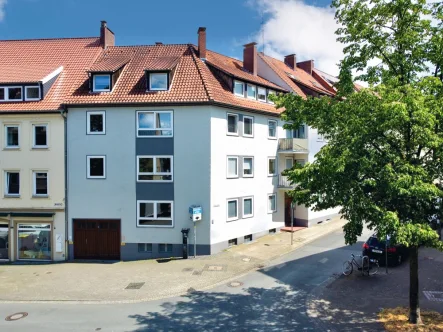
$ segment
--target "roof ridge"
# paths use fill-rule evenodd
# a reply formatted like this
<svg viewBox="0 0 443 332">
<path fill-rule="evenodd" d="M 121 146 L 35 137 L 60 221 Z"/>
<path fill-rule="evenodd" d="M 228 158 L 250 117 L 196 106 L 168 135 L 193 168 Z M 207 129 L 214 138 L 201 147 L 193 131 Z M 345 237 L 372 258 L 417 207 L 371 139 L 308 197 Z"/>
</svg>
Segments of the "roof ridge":
<svg viewBox="0 0 443 332">
<path fill-rule="evenodd" d="M 204 88 L 208 98 L 208 100 L 212 101 L 215 100 L 211 97 L 211 93 L 208 91 L 210 90 L 205 79 L 201 70 L 198 62 L 199 58 L 196 57 L 194 45 L 190 44 L 188 44 L 189 49 L 190 49 L 193 60 L 203 84 Z"/>
<path fill-rule="evenodd" d="M 131 45 L 120 45 L 108 46 L 107 50 L 108 49 L 117 48 L 127 48 L 146 47 L 153 47 L 172 46 L 188 46 L 191 44 L 184 43 L 181 44 L 163 44 L 159 45 L 153 44 L 149 44 Z"/>
<path fill-rule="evenodd" d="M 65 37 L 45 38 L 39 38 L 31 39 L 33 38 L 27 39 L 8 39 L 0 40 L 0 42 L 4 42 L 27 41 L 45 41 L 64 40 L 69 40 L 92 39 L 100 39 L 100 37 L 99 36 L 95 36 L 93 37 Z"/>
</svg>

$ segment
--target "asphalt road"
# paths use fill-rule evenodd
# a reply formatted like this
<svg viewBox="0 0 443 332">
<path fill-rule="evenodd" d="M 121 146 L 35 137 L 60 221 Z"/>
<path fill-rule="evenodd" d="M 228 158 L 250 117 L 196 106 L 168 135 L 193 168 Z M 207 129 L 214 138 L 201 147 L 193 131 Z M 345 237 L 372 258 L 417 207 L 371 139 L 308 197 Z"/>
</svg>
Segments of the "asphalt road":
<svg viewBox="0 0 443 332">
<path fill-rule="evenodd" d="M 0 331 L 45 331 L 224 331 L 317 331 L 322 330 L 315 319 L 307 316 L 305 305 L 307 296 L 317 287 L 324 287 L 326 281 L 333 275 L 341 272 L 343 262 L 353 253 L 360 254 L 362 241 L 353 246 L 345 246 L 342 231 L 329 234 L 301 248 L 274 261 L 270 266 L 237 279 L 241 285 L 236 284 L 232 287 L 225 285 L 203 292 L 191 292 L 184 296 L 143 303 L 106 305 L 102 304 L 26 303 L 0 303 Z M 28 316 L 15 321 L 6 321 L 4 317 L 18 312 L 27 312 Z M 370 233 L 366 230 L 361 239 L 367 239 Z"/>
</svg>

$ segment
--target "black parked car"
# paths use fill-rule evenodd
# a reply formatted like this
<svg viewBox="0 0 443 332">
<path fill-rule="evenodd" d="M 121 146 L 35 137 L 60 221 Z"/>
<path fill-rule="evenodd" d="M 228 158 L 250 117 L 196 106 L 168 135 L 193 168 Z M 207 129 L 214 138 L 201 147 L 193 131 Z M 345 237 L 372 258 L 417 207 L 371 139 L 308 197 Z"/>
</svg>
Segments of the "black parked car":
<svg viewBox="0 0 443 332">
<path fill-rule="evenodd" d="M 377 259 L 381 264 L 385 264 L 386 260 L 386 241 L 378 239 L 376 234 L 373 234 L 363 245 L 363 256 L 367 256 L 371 259 Z M 404 245 L 394 244 L 390 244 L 395 242 L 391 240 L 388 240 L 387 247 L 388 265 L 400 265 L 407 256 L 408 254 L 408 249 Z"/>
</svg>

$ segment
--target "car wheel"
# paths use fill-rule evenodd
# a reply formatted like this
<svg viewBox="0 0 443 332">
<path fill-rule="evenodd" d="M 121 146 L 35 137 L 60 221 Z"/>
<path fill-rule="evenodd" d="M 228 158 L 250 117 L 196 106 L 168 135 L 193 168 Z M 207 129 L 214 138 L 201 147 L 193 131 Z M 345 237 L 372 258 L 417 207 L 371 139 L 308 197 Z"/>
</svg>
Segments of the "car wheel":
<svg viewBox="0 0 443 332">
<path fill-rule="evenodd" d="M 397 265 L 400 265 L 402 262 L 402 255 L 398 255 L 397 260 Z"/>
</svg>

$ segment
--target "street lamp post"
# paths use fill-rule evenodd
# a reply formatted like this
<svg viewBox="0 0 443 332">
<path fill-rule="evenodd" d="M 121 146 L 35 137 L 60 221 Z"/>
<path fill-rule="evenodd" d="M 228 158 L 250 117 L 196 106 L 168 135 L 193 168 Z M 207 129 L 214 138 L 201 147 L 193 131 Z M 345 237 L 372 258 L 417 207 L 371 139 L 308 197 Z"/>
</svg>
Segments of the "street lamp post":
<svg viewBox="0 0 443 332">
<path fill-rule="evenodd" d="M 293 244 L 293 228 L 294 212 L 294 204 L 295 203 L 291 202 L 291 247 Z"/>
</svg>

